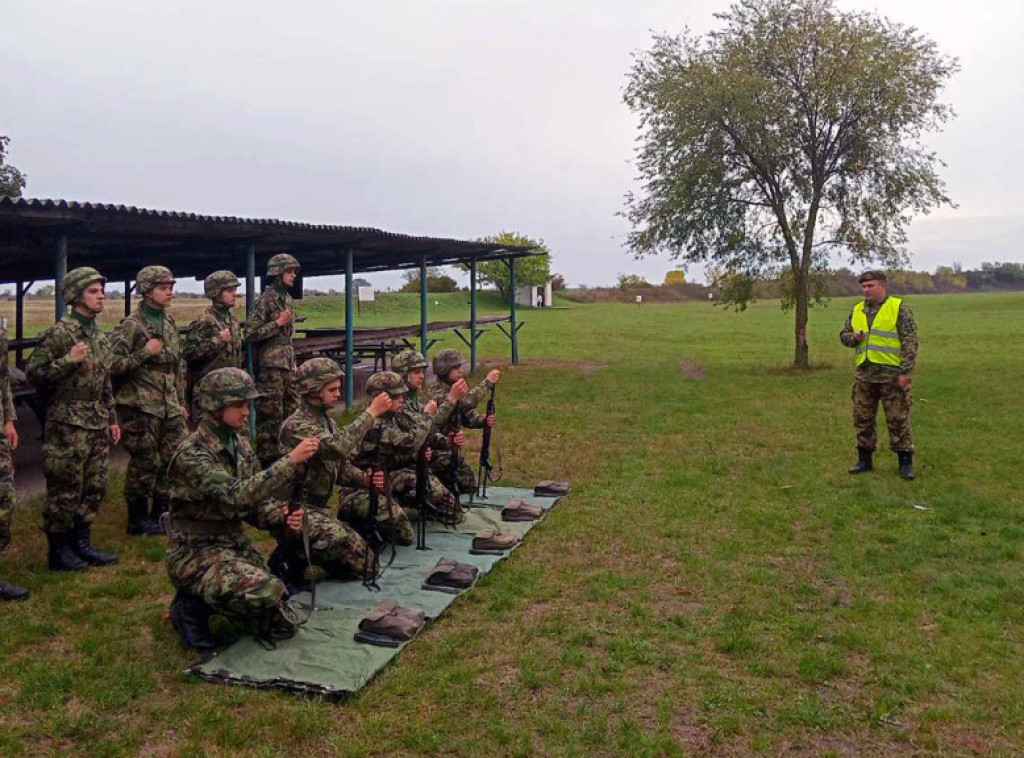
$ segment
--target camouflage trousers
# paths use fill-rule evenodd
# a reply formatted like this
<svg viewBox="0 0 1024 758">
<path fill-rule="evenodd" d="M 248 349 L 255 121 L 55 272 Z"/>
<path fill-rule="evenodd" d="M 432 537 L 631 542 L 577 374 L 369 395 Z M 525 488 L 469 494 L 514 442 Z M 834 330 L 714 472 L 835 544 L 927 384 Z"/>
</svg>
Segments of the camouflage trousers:
<svg viewBox="0 0 1024 758">
<path fill-rule="evenodd" d="M 15 503 L 14 473 L 11 450 L 6 438 L 0 435 L 0 553 L 4 550 L 10 542 L 14 507 Z"/>
<path fill-rule="evenodd" d="M 427 503 L 443 515 L 445 521 L 449 523 L 461 523 L 465 515 L 456 507 L 453 495 L 437 476 L 428 473 L 426 498 Z M 416 469 L 400 469 L 391 475 L 393 497 L 403 508 L 410 519 L 414 521 L 418 518 L 418 509 L 416 505 Z"/>
<path fill-rule="evenodd" d="M 364 571 L 366 544 L 362 537 L 349 525 L 340 521 L 321 509 L 305 508 L 308 527 L 310 551 L 310 558 L 313 564 L 320 567 L 333 579 L 343 579 L 360 578 Z M 294 539 L 294 549 L 301 554 L 303 550 L 302 537 Z"/>
<path fill-rule="evenodd" d="M 267 369 L 261 370 L 256 383 L 261 397 L 255 401 L 256 421 L 256 444 L 257 454 L 261 462 L 265 466 L 279 458 L 286 452 L 281 449 L 279 438 L 284 420 L 298 408 L 298 393 L 293 381 L 293 372 L 282 369 Z"/>
<path fill-rule="evenodd" d="M 117 411 L 122 430 L 122 444 L 131 456 L 126 472 L 124 492 L 124 499 L 156 497 L 166 499 L 169 495 L 167 476 L 167 467 L 175 451 L 188 434 L 187 424 L 183 416 L 161 418 L 141 411 L 133 407 L 118 406 Z"/>
<path fill-rule="evenodd" d="M 876 422 L 879 402 L 881 403 L 889 432 L 890 446 L 893 451 L 914 451 L 910 421 L 910 412 L 912 401 L 910 389 L 901 388 L 896 381 L 886 382 L 871 382 L 855 380 L 852 392 L 854 422 L 857 446 L 873 450 L 877 445 Z"/>
<path fill-rule="evenodd" d="M 431 462 L 431 469 L 434 475 L 438 477 L 445 486 L 451 488 L 451 466 L 452 452 L 448 450 L 440 451 L 434 450 Z M 477 492 L 477 479 L 474 471 L 463 454 L 460 459 L 456 475 L 460 492 L 464 495 Z"/>
<path fill-rule="evenodd" d="M 270 572 L 261 555 L 244 536 L 209 539 L 169 537 L 165 564 L 172 583 L 176 588 L 198 596 L 217 613 L 244 627 L 251 627 L 270 616 L 279 605 L 285 593 L 285 585 Z"/>
<path fill-rule="evenodd" d="M 390 505 L 387 497 L 381 493 L 379 497 L 379 511 L 377 517 L 377 523 L 380 534 L 387 542 L 400 545 L 411 545 L 415 537 L 413 526 L 406 512 L 396 500 L 392 499 Z M 365 538 L 370 531 L 370 494 L 368 490 L 351 488 L 341 488 L 339 496 L 338 518 L 351 526 Z"/>
<path fill-rule="evenodd" d="M 95 518 L 106 492 L 110 441 L 109 428 L 91 429 L 49 420 L 46 425 L 43 446 L 43 463 L 46 485 L 46 495 L 42 512 L 42 529 L 48 533 L 65 533 L 74 530 L 76 519 L 90 524 Z"/>
</svg>

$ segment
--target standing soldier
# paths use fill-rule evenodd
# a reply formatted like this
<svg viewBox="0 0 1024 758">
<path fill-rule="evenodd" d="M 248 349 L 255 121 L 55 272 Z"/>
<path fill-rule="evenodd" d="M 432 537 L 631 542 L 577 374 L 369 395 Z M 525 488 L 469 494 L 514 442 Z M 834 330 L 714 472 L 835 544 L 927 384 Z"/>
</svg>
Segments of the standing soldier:
<svg viewBox="0 0 1024 758">
<path fill-rule="evenodd" d="M 346 427 L 339 429 L 327 412 L 339 402 L 343 372 L 336 362 L 326 356 L 305 361 L 296 371 L 295 382 L 300 398 L 299 408 L 285 420 L 281 433 L 281 444 L 288 449 L 304 439 L 314 437 L 320 441 L 317 451 L 296 478 L 291 499 L 292 506 L 298 505 L 305 511 L 308 525 L 310 557 L 312 563 L 323 568 L 331 578 L 341 579 L 362 577 L 366 546 L 361 536 L 348 525 L 329 515 L 328 506 L 338 476 L 346 458 L 356 447 L 377 418 L 391 407 L 390 397 L 385 392 L 374 398 L 367 409 Z M 299 555 L 302 546 L 296 540 L 282 540 L 270 560 L 270 567 L 288 584 L 300 584 L 306 559 Z"/>
<path fill-rule="evenodd" d="M 11 454 L 18 444 L 18 435 L 14 424 L 16 416 L 10 387 L 6 319 L 0 319 L 0 420 L 3 430 L 0 440 L 0 554 L 8 545 L 11 538 L 11 529 L 15 497 L 13 464 Z M 29 593 L 28 589 L 5 582 L 0 577 L 0 600 L 18 600 L 27 598 Z"/>
<path fill-rule="evenodd" d="M 485 424 L 492 427 L 496 424 L 493 416 L 485 416 L 475 411 L 476 406 L 482 401 L 486 394 L 500 379 L 500 371 L 493 368 L 479 385 L 468 392 L 457 404 L 456 410 L 446 422 L 442 424 L 439 430 L 447 439 L 447 448 L 434 457 L 432 463 L 433 472 L 450 488 L 456 483 L 451 481 L 451 456 L 465 444 L 465 438 L 462 428 L 482 428 Z M 462 355 L 455 349 L 443 349 L 433 358 L 433 368 L 436 378 L 427 388 L 428 397 L 440 404 L 455 384 L 464 379 Z M 462 457 L 456 473 L 459 492 L 475 492 L 477 488 L 476 476 L 472 468 Z"/>
<path fill-rule="evenodd" d="M 255 346 L 254 373 L 260 396 L 256 403 L 256 443 L 258 456 L 263 465 L 268 465 L 280 456 L 279 435 L 282 423 L 297 408 L 298 398 L 292 381 L 295 362 L 292 341 L 294 326 L 293 300 L 288 290 L 293 285 L 300 267 L 299 262 L 290 254 L 278 254 L 269 259 L 267 273 L 271 283 L 255 303 L 245 325 L 245 341 Z"/>
<path fill-rule="evenodd" d="M 104 565 L 117 562 L 115 555 L 99 551 L 91 545 L 91 527 L 106 491 L 110 442 L 117 444 L 122 434 L 116 418 L 110 377 L 112 361 L 111 343 L 96 323 L 96 316 L 104 310 L 105 278 L 94 268 L 80 267 L 69 272 L 61 282 L 61 295 L 70 310 L 42 335 L 27 364 L 27 378 L 36 386 L 45 407 L 43 457 L 46 491 L 42 522 L 49 543 L 48 564 L 52 570 L 82 570 L 88 565 Z"/>
<path fill-rule="evenodd" d="M 211 614 L 218 613 L 253 630 L 259 636 L 270 639 L 291 636 L 295 628 L 284 605 L 285 585 L 271 573 L 243 530 L 246 522 L 282 537 L 297 537 L 304 515 L 300 508 L 288 514 L 279 496 L 287 491 L 299 468 L 316 452 L 319 442 L 316 438 L 304 439 L 286 455 L 262 471 L 246 433 L 250 403 L 258 394 L 252 378 L 241 369 L 221 368 L 206 375 L 197 388 L 201 416 L 197 429 L 184 441 L 171 460 L 169 470 L 173 499 L 168 521 L 167 571 L 177 592 L 170 608 L 170 619 L 184 646 L 206 651 L 216 647 L 208 625 Z"/>
<path fill-rule="evenodd" d="M 192 390 L 209 371 L 225 367 L 244 368 L 241 328 L 239 323 L 231 313 L 237 302 L 237 290 L 240 283 L 232 271 L 222 270 L 210 274 L 204 281 L 204 292 L 212 301 L 212 305 L 189 325 L 183 340 L 183 353 L 187 363 L 188 373 L 186 391 L 186 398 L 190 412 L 196 418 L 196 408 Z"/>
<path fill-rule="evenodd" d="M 878 406 L 881 401 L 889 432 L 891 449 L 898 454 L 900 478 L 913 480 L 913 445 L 910 422 L 911 382 L 918 350 L 917 330 L 913 315 L 901 299 L 888 294 L 886 272 L 876 270 L 864 272 L 859 278 L 865 300 L 856 305 L 840 333 L 841 344 L 854 349 L 856 369 L 852 395 L 859 463 L 849 469 L 850 474 L 862 473 L 873 469 L 873 455 L 876 445 L 876 421 Z"/>
<path fill-rule="evenodd" d="M 180 337 L 174 320 L 167 311 L 173 299 L 175 279 L 170 270 L 162 266 L 146 266 L 138 272 L 136 280 L 141 303 L 115 330 L 112 343 L 113 357 L 112 371 L 119 386 L 116 395 L 117 411 L 123 430 L 123 445 L 131 455 L 126 474 L 124 492 L 128 515 L 127 533 L 131 535 L 164 533 L 158 519 L 168 509 L 169 497 L 166 474 L 167 462 L 187 433 L 187 411 L 184 404 L 185 377 Z M 153 507 L 148 511 L 150 496 Z"/>
</svg>

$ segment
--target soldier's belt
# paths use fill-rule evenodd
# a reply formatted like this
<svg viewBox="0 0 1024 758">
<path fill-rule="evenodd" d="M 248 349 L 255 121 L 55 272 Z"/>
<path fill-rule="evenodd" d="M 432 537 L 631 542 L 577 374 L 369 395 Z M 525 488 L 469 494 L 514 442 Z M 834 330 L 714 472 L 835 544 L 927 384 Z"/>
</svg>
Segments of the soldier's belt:
<svg viewBox="0 0 1024 758">
<path fill-rule="evenodd" d="M 172 375 L 177 374 L 178 368 L 177 362 L 155 362 L 151 361 L 143 366 L 143 370 L 149 370 Z"/>
<path fill-rule="evenodd" d="M 93 401 L 98 402 L 102 400 L 102 390 L 98 388 L 94 391 L 78 390 L 60 391 L 53 396 L 53 403 L 65 402 L 88 401 Z"/>
<path fill-rule="evenodd" d="M 188 537 L 232 537 L 244 535 L 242 522 L 228 521 L 198 521 L 171 517 L 169 521 L 170 530 L 173 534 Z"/>
</svg>

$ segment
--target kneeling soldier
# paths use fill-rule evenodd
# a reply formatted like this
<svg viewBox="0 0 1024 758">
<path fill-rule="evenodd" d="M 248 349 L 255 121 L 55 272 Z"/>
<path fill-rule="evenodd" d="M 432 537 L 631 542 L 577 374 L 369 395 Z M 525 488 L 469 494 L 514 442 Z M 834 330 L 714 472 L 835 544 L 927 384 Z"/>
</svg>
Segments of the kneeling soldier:
<svg viewBox="0 0 1024 758">
<path fill-rule="evenodd" d="M 61 295 L 70 310 L 42 335 L 26 366 L 27 378 L 37 387 L 46 407 L 44 427 L 43 462 L 47 490 L 41 523 L 49 544 L 48 565 L 51 570 L 83 570 L 89 565 L 107 565 L 118 561 L 115 555 L 97 550 L 91 543 L 91 527 L 106 492 L 110 442 L 117 444 L 121 431 L 117 423 L 111 381 L 112 350 L 108 338 L 96 323 L 96 316 L 104 310 L 105 278 L 94 268 L 80 267 L 69 272 L 61 281 Z"/>
<path fill-rule="evenodd" d="M 486 425 L 494 427 L 495 418 L 478 413 L 475 409 L 489 391 L 500 379 L 500 370 L 490 370 L 485 379 L 458 401 L 456 411 L 440 426 L 439 430 L 447 439 L 447 449 L 434 456 L 432 466 L 434 473 L 449 487 L 456 485 L 451 476 L 452 455 L 458 454 L 466 440 L 462 428 L 482 428 Z M 462 357 L 457 349 L 444 349 L 433 358 L 433 367 L 436 379 L 427 386 L 427 395 L 437 403 L 441 403 L 453 386 L 464 378 Z M 463 493 L 477 492 L 477 482 L 473 468 L 460 456 L 456 477 L 459 491 Z"/>
<path fill-rule="evenodd" d="M 317 437 L 320 442 L 317 452 L 303 467 L 296 479 L 291 504 L 300 506 L 306 513 L 311 563 L 324 569 L 329 577 L 337 579 L 359 578 L 363 575 L 366 546 L 361 536 L 348 525 L 329 515 L 328 508 L 335 484 L 345 460 L 372 425 L 391 405 L 390 397 L 384 392 L 374 398 L 369 407 L 347 426 L 340 429 L 326 412 L 339 402 L 343 372 L 334 360 L 323 356 L 306 361 L 297 369 L 295 381 L 300 397 L 299 409 L 287 418 L 281 430 L 280 443 L 286 450 L 306 438 Z M 289 585 L 301 584 L 306 556 L 299 556 L 303 545 L 293 540 L 281 540 L 269 562 L 271 569 Z"/>
<path fill-rule="evenodd" d="M 218 613 L 252 630 L 256 635 L 272 639 L 290 636 L 295 628 L 283 603 L 286 586 L 270 572 L 262 557 L 246 537 L 243 529 L 244 521 L 282 537 L 299 535 L 303 516 L 301 508 L 288 513 L 279 495 L 286 493 L 298 470 L 316 451 L 320 442 L 315 438 L 305 439 L 265 470 L 261 470 L 246 433 L 250 403 L 258 394 L 253 380 L 241 369 L 225 368 L 208 373 L 197 389 L 203 417 L 194 433 L 187 437 L 171 459 L 169 473 L 172 495 L 168 523 L 167 571 L 177 591 L 170 609 L 170 619 L 185 646 L 208 651 L 215 646 L 208 624 L 211 613 Z"/>
<path fill-rule="evenodd" d="M 14 473 L 11 452 L 18 446 L 18 436 L 14 423 L 16 416 L 10 386 L 6 326 L 6 321 L 0 318 L 0 424 L 2 431 L 0 438 L 0 554 L 10 542 L 12 517 L 15 503 Z M 29 589 L 5 582 L 0 577 L 0 600 L 18 600 L 28 598 Z"/>
</svg>

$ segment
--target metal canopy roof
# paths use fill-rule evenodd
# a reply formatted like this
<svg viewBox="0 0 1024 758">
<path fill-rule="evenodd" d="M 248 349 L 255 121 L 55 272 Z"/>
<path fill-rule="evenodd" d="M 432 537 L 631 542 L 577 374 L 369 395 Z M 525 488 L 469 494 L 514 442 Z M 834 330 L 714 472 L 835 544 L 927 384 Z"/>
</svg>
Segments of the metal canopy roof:
<svg viewBox="0 0 1024 758">
<path fill-rule="evenodd" d="M 344 273 L 346 252 L 353 251 L 353 272 L 383 271 L 418 266 L 423 255 L 431 266 L 536 254 L 531 248 L 453 239 L 410 236 L 371 228 L 314 224 L 268 219 L 254 219 L 146 209 L 116 205 L 53 200 L 2 197 L 0 201 L 0 283 L 53 279 L 58 240 L 67 237 L 67 269 L 89 264 L 101 270 L 109 280 L 131 280 L 141 266 L 151 263 L 169 266 L 178 277 L 204 277 L 216 269 L 228 269 L 244 274 L 248 247 L 254 244 L 257 274 L 264 272 L 267 260 L 276 253 L 289 252 L 301 260 L 303 277 Z"/>
</svg>

